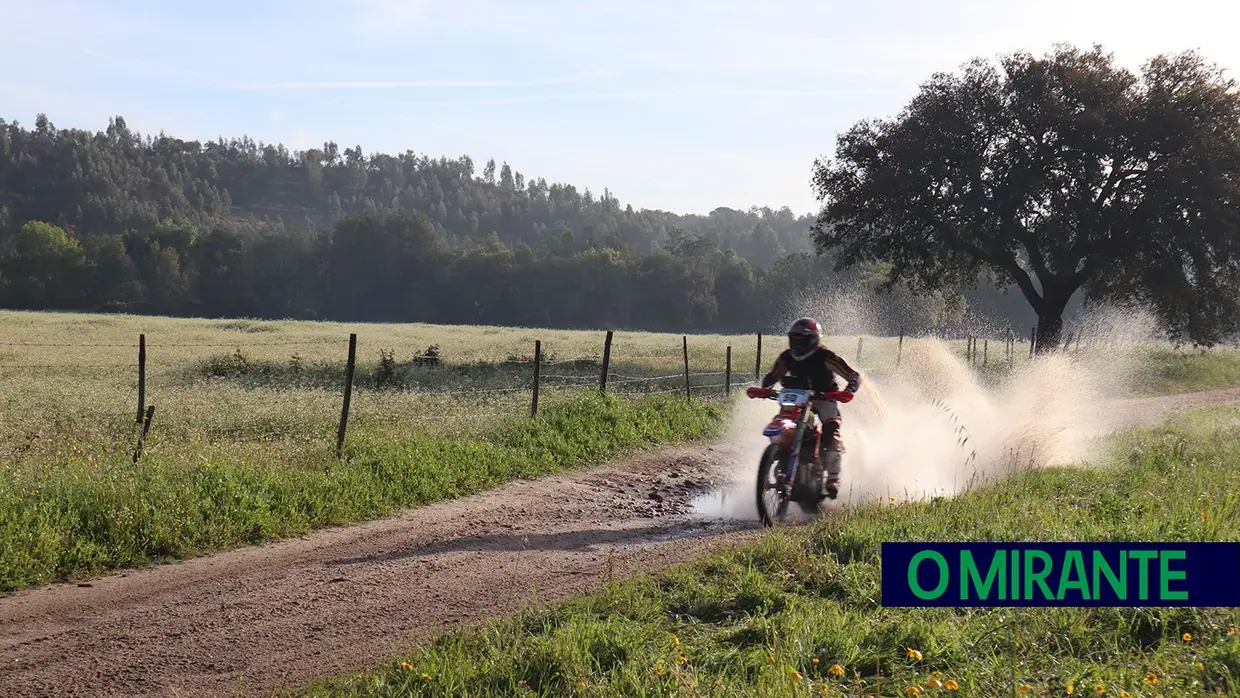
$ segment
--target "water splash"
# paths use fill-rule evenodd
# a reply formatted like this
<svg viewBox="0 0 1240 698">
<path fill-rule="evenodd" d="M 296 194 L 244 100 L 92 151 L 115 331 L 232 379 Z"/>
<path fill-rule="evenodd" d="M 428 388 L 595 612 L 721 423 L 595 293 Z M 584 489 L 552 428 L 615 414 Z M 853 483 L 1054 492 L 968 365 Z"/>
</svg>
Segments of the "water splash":
<svg viewBox="0 0 1240 698">
<path fill-rule="evenodd" d="M 894 364 L 894 339 L 884 339 L 887 350 L 871 351 L 871 363 L 862 357 L 863 387 L 853 402 L 843 406 L 843 488 L 839 499 L 828 506 L 953 496 L 985 480 L 1020 469 L 1052 466 L 1083 466 L 1100 455 L 1098 436 L 1123 423 L 1116 415 L 1116 400 L 1126 395 L 1142 373 L 1144 350 L 1155 338 L 1157 327 L 1152 314 L 1136 309 L 1111 307 L 1091 310 L 1072 329 L 1072 347 L 1030 359 L 1027 343 L 1009 359 L 1002 342 L 991 342 L 990 371 L 974 370 L 959 347 L 934 338 L 905 338 L 898 368 Z M 731 486 L 698 506 L 702 515 L 749 519 L 757 516 L 754 493 L 757 463 L 768 441 L 760 435 L 763 424 L 775 413 L 771 402 L 744 398 L 743 391 L 735 402 L 727 437 L 738 456 Z M 830 307 L 808 298 L 786 315 L 811 315 L 820 318 L 835 338 L 826 345 L 852 362 L 852 343 L 875 319 L 861 294 L 835 294 Z"/>
</svg>

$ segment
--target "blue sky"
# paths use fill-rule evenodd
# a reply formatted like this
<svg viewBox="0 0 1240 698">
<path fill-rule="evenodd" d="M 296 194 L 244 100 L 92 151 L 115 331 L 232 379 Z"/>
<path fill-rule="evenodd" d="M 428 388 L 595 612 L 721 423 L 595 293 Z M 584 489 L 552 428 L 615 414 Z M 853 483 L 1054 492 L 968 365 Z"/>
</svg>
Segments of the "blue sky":
<svg viewBox="0 0 1240 698">
<path fill-rule="evenodd" d="M 833 152 L 835 136 L 857 120 L 894 115 L 932 72 L 955 69 L 970 58 L 1023 50 L 1043 53 L 1054 41 L 1104 45 L 1132 67 L 1153 54 L 1195 47 L 1230 70 L 1240 64 L 1240 44 L 1233 39 L 1240 6 L 1226 1 L 946 0 L 925 1 L 695 0 L 223 0 L 195 3 L 179 0 L 0 0 L 4 28 L 0 59 L 9 67 L 0 78 L 0 117 L 30 125 L 42 111 L 58 126 L 100 130 L 118 113 L 137 131 L 203 139 L 244 135 L 297 148 L 320 146 L 325 141 L 377 151 L 473 156 L 479 168 L 491 157 L 524 173 L 612 194 L 635 206 L 705 214 L 717 206 L 786 205 L 801 214 L 818 209 L 808 181 L 813 158 Z"/>
</svg>

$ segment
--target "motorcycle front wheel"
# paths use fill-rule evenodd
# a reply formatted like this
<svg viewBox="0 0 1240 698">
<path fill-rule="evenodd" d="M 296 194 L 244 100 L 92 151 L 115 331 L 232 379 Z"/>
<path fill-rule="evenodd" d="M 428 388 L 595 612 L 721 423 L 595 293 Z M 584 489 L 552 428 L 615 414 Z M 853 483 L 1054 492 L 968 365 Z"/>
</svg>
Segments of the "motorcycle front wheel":
<svg viewBox="0 0 1240 698">
<path fill-rule="evenodd" d="M 776 521 L 783 521 L 786 515 L 789 503 L 789 494 L 787 486 L 783 483 L 784 475 L 783 468 L 778 466 L 785 462 L 786 454 L 781 454 L 780 449 L 774 444 L 770 444 L 765 450 L 759 462 L 757 482 L 757 506 L 760 518 L 765 527 L 772 527 Z"/>
</svg>

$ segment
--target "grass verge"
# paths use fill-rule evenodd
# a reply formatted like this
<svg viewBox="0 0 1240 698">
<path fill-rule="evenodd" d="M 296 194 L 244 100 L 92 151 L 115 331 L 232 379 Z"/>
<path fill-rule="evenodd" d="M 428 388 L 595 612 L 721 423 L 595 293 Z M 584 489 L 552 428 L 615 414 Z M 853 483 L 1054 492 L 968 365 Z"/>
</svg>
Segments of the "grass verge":
<svg viewBox="0 0 1240 698">
<path fill-rule="evenodd" d="M 1128 433 L 1116 439 L 1112 459 L 1104 468 L 1025 471 L 952 500 L 859 508 L 801 530 L 773 532 L 760 543 L 662 574 L 644 576 L 575 602 L 448 636 L 369 675 L 323 682 L 303 695 L 360 698 L 396 696 L 897 696 L 1092 695 L 1135 696 L 1235 695 L 1240 688 L 1240 615 L 1233 609 L 899 609 L 880 606 L 880 546 L 883 541 L 1228 540 L 1240 529 L 1240 409 L 1227 408 L 1198 412 L 1159 429 Z"/>
<path fill-rule="evenodd" d="M 1222 388 L 1240 385 L 1240 352 L 1227 348 L 1220 348 L 1209 351 L 1179 351 L 1165 350 L 1147 352 L 1144 371 L 1150 381 L 1145 384 L 1143 393 L 1147 395 L 1159 395 Z"/>
<path fill-rule="evenodd" d="M 725 420 L 723 406 L 659 397 L 630 400 L 594 395 L 545 410 L 537 420 L 512 421 L 470 438 L 419 437 L 393 442 L 371 437 L 355 443 L 344 461 L 323 460 L 297 469 L 240 455 L 190 466 L 171 464 L 156 454 L 134 465 L 123 452 L 107 458 L 40 469 L 0 470 L 0 590 L 7 591 L 73 576 L 177 558 L 303 533 L 319 527 L 371 519 L 399 509 L 469 494 L 516 478 L 543 475 L 602 461 L 633 449 L 711 437 Z"/>
</svg>

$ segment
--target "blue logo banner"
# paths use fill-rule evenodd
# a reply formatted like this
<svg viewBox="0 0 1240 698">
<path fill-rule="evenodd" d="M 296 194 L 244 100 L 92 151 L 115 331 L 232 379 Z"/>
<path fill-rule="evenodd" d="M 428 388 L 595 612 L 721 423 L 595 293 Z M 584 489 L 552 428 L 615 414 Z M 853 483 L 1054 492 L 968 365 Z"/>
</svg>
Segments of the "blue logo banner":
<svg viewBox="0 0 1240 698">
<path fill-rule="evenodd" d="M 1079 542 L 1019 543 L 980 542 L 976 543 L 883 543 L 881 551 L 882 605 L 893 607 L 1185 607 L 1240 607 L 1240 542 L 1208 543 L 1101 543 Z"/>
</svg>

